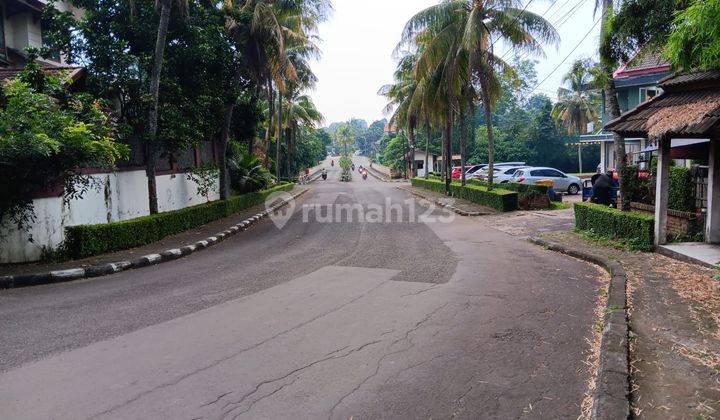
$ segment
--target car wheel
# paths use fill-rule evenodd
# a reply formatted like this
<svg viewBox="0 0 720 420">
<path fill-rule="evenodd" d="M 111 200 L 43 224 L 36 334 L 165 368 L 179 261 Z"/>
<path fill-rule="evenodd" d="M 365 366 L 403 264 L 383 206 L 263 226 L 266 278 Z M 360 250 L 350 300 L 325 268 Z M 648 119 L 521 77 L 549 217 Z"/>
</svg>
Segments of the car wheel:
<svg viewBox="0 0 720 420">
<path fill-rule="evenodd" d="M 576 184 L 571 184 L 568 188 L 567 192 L 568 192 L 569 195 L 574 195 L 578 194 L 580 187 Z"/>
</svg>

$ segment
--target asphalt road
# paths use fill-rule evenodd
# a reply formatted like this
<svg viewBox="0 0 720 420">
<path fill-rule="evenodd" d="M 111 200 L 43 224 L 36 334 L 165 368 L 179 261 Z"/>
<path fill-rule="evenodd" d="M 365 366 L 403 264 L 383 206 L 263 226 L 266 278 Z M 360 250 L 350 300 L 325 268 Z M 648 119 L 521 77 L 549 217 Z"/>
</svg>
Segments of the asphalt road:
<svg viewBox="0 0 720 420">
<path fill-rule="evenodd" d="M 282 230 L 268 219 L 214 247 L 170 263 L 96 279 L 0 292 L 0 418 L 16 419 L 113 418 L 123 419 L 306 418 L 577 418 L 586 388 L 588 342 L 594 320 L 593 309 L 600 281 L 597 268 L 545 250 L 500 231 L 479 219 L 452 217 L 442 211 L 428 212 L 404 192 L 372 178 L 341 184 L 337 167 L 330 168 L 329 181 L 319 181 L 299 202 Z"/>
</svg>

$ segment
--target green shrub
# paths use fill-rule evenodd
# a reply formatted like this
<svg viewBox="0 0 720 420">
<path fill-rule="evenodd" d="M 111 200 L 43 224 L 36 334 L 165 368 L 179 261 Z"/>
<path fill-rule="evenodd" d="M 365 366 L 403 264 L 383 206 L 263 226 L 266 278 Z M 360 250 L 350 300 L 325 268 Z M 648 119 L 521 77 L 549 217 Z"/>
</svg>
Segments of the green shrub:
<svg viewBox="0 0 720 420">
<path fill-rule="evenodd" d="M 284 184 L 267 190 L 230 197 L 227 201 L 216 201 L 178 210 L 160 213 L 124 221 L 92 225 L 80 225 L 65 228 L 65 241 L 63 245 L 63 252 L 67 258 L 76 259 L 141 246 L 158 241 L 167 236 L 185 231 L 231 215 L 255 205 L 262 203 L 270 193 L 281 191 L 287 191 L 293 188 L 293 184 Z"/>
<path fill-rule="evenodd" d="M 694 183 L 689 169 L 684 167 L 671 167 L 669 175 L 668 198 L 668 208 L 674 210 L 690 212 L 695 212 Z"/>
<path fill-rule="evenodd" d="M 504 212 L 516 210 L 518 207 L 518 193 L 498 188 L 488 191 L 487 187 L 482 185 L 470 184 L 462 187 L 458 181 L 453 181 L 450 186 L 452 195 L 455 197 L 465 199 L 472 202 L 493 208 Z M 426 189 L 440 193 L 445 193 L 445 185 L 443 181 L 439 180 L 419 178 L 413 178 L 411 182 L 413 186 Z"/>
<path fill-rule="evenodd" d="M 623 211 L 597 204 L 583 202 L 574 204 L 575 222 L 575 227 L 580 230 L 609 239 L 617 240 L 629 245 L 632 249 L 650 251 L 654 250 L 654 218 L 650 215 L 632 211 Z"/>
</svg>

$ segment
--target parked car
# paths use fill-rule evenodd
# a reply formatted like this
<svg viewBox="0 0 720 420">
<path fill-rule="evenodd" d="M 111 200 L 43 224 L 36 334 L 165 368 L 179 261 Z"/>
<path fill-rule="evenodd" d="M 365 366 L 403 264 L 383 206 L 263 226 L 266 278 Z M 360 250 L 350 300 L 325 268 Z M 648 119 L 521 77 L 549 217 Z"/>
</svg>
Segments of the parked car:
<svg viewBox="0 0 720 420">
<path fill-rule="evenodd" d="M 467 179 L 468 178 L 470 177 L 479 170 L 488 165 L 484 165 L 480 164 L 481 165 L 473 165 L 468 168 L 465 173 Z"/>
<path fill-rule="evenodd" d="M 496 183 L 506 183 L 512 181 L 514 175 L 518 170 L 523 169 L 528 167 L 526 166 L 510 166 L 508 167 L 503 166 L 495 168 L 494 172 L 493 181 Z M 487 180 L 487 172 L 484 172 L 482 180 Z"/>
<path fill-rule="evenodd" d="M 535 184 L 538 180 L 547 179 L 554 181 L 554 188 L 556 192 L 566 192 L 571 195 L 576 195 L 581 190 L 582 180 L 577 177 L 568 175 L 554 168 L 540 167 L 527 167 L 529 168 L 518 169 L 513 176 L 512 181 L 525 184 Z"/>
<path fill-rule="evenodd" d="M 511 179 L 513 174 L 520 168 L 528 167 L 523 163 L 518 164 L 506 163 L 501 163 L 494 166 L 494 174 L 493 178 L 494 182 L 507 182 Z M 475 172 L 474 176 L 476 179 L 487 180 L 489 171 L 489 168 L 485 165 L 483 168 L 476 172 Z"/>
<path fill-rule="evenodd" d="M 485 166 L 486 165 L 467 165 L 466 164 L 465 169 L 466 178 L 469 177 L 475 172 Z M 460 166 L 455 166 L 452 168 L 451 177 L 454 179 L 460 179 L 461 177 L 461 170 Z"/>
</svg>

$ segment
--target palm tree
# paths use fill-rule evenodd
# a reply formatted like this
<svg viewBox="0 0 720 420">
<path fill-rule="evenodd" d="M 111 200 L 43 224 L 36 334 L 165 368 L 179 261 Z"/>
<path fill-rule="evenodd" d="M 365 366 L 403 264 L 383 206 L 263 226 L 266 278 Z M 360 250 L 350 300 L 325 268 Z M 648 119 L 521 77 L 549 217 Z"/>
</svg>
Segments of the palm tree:
<svg viewBox="0 0 720 420">
<path fill-rule="evenodd" d="M 553 26 L 542 17 L 524 9 L 519 0 L 494 1 L 490 0 L 445 0 L 437 5 L 429 7 L 412 17 L 406 25 L 401 40 L 401 45 L 416 45 L 423 33 L 431 33 L 419 62 L 417 70 L 420 74 L 442 65 L 449 71 L 446 80 L 455 80 L 446 93 L 458 92 L 458 88 L 463 85 L 460 81 L 465 77 L 479 87 L 480 96 L 485 110 L 486 126 L 488 130 L 489 184 L 492 189 L 494 157 L 494 135 L 492 125 L 492 110 L 500 95 L 498 72 L 513 72 L 511 67 L 494 53 L 494 44 L 500 40 L 519 51 L 543 56 L 542 43 L 556 44 L 560 38 Z M 445 134 L 448 138 L 452 127 L 446 123 Z M 462 61 L 467 59 L 467 70 L 462 68 Z M 445 112 L 452 115 L 452 105 Z M 455 53 L 454 57 L 447 53 Z"/>
<path fill-rule="evenodd" d="M 148 180 L 149 205 L 150 213 L 155 215 L 158 211 L 156 171 L 158 148 L 157 141 L 158 109 L 160 82 L 164 57 L 164 53 L 171 13 L 174 5 L 181 16 L 186 16 L 188 11 L 189 5 L 187 0 L 156 0 L 156 7 L 160 12 L 160 16 L 154 54 L 154 60 L 151 75 L 149 93 L 151 98 L 150 107 L 148 114 L 147 153 L 146 172 Z"/>
<path fill-rule="evenodd" d="M 283 101 L 288 92 L 287 84 L 297 80 L 296 61 L 291 59 L 289 51 L 294 51 L 300 57 L 306 58 L 319 52 L 313 41 L 316 37 L 317 25 L 327 17 L 331 9 L 329 0 L 245 0 L 243 11 L 251 14 L 251 27 L 248 54 L 253 66 L 256 79 L 266 87 L 267 100 L 270 105 L 268 119 L 272 121 L 275 96 L 274 91 L 278 92 L 277 104 L 276 171 L 276 176 L 280 177 L 280 149 L 283 133 Z M 268 130 L 265 137 L 266 145 L 266 152 L 269 151 L 270 137 L 272 133 Z M 266 167 L 270 164 L 266 153 Z"/>
<path fill-rule="evenodd" d="M 269 168 L 269 146 L 272 133 L 275 98 L 275 88 L 279 93 L 281 102 L 286 79 L 291 79 L 295 77 L 294 69 L 287 58 L 285 44 L 285 29 L 281 18 L 282 8 L 289 6 L 284 1 L 281 6 L 272 0 L 245 0 L 241 11 L 250 15 L 250 30 L 248 35 L 246 56 L 257 84 L 264 85 L 266 98 L 269 105 L 268 126 L 265 136 L 265 147 L 266 151 L 265 166 Z M 279 170 L 279 161 L 275 165 Z M 282 133 L 278 130 L 278 138 Z M 278 126 L 282 123 L 277 119 Z"/>
<path fill-rule="evenodd" d="M 608 32 L 610 29 L 610 19 L 612 16 L 613 4 L 614 0 L 595 0 L 595 11 L 601 8 L 601 15 L 602 23 L 600 41 L 600 56 L 602 75 L 598 79 L 602 84 L 604 88 L 604 93 L 606 110 L 609 120 L 612 120 L 620 117 L 621 113 L 617 96 L 617 91 L 613 76 L 613 69 L 615 61 L 612 57 L 610 46 L 609 47 L 610 37 Z M 625 199 L 628 185 L 626 177 L 622 176 L 626 171 L 626 158 L 625 139 L 617 133 L 613 133 L 613 138 L 615 153 L 616 170 L 620 175 L 620 210 L 629 210 L 630 201 Z"/>
<path fill-rule="evenodd" d="M 412 105 L 417 100 L 416 95 L 417 82 L 414 76 L 413 71 L 416 60 L 416 55 L 409 54 L 402 58 L 399 63 L 394 76 L 396 83 L 383 86 L 378 93 L 388 98 L 388 103 L 384 110 L 384 114 L 391 114 L 388 124 L 394 124 L 400 127 L 404 127 L 408 134 L 408 143 L 410 147 L 410 154 L 412 161 L 411 167 L 405 169 L 414 174 L 416 171 L 414 163 L 415 135 L 415 131 L 418 125 L 418 109 Z"/>
<path fill-rule="evenodd" d="M 596 110 L 597 101 L 593 76 L 591 72 L 593 65 L 589 60 L 576 60 L 570 70 L 563 78 L 563 84 L 568 87 L 559 87 L 558 92 L 558 102 L 553 106 L 552 116 L 555 121 L 566 129 L 569 134 L 576 135 L 585 134 L 589 123 L 598 121 L 598 114 Z"/>
<path fill-rule="evenodd" d="M 288 145 L 287 150 L 287 170 L 290 175 L 298 168 L 292 168 L 292 157 L 300 130 L 315 128 L 324 122 L 324 117 L 317 109 L 311 98 L 307 95 L 296 92 L 291 96 L 287 96 L 285 107 L 285 128 L 287 132 L 287 140 Z"/>
</svg>

